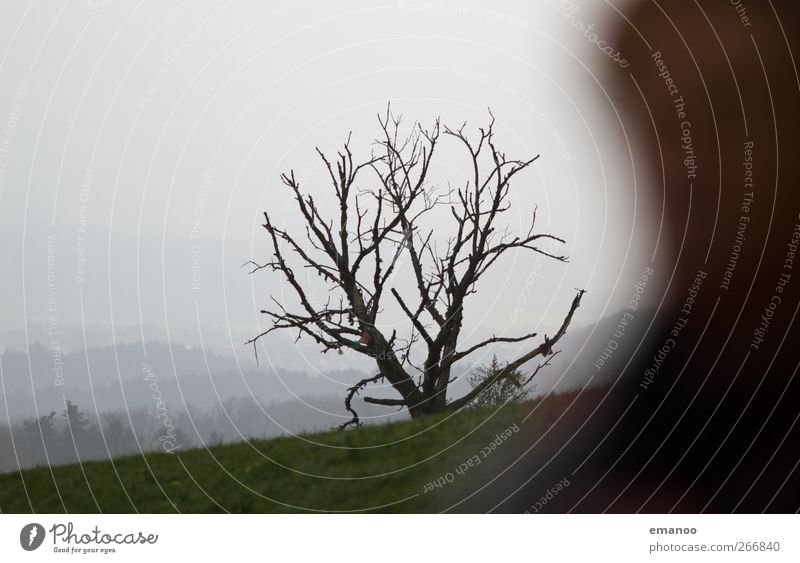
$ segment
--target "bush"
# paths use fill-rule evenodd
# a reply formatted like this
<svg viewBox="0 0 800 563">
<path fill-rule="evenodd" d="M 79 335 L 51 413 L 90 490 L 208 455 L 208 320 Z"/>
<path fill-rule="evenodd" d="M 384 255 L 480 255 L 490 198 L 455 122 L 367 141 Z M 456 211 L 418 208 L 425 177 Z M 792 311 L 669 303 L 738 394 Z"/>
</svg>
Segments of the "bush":
<svg viewBox="0 0 800 563">
<path fill-rule="evenodd" d="M 511 402 L 519 402 L 525 399 L 536 387 L 525 385 L 524 375 L 518 370 L 514 370 L 488 387 L 471 402 L 470 408 L 495 407 Z M 468 377 L 468 381 L 473 389 L 477 387 L 486 380 L 495 377 L 505 366 L 501 365 L 496 354 L 488 365 L 476 368 Z"/>
</svg>

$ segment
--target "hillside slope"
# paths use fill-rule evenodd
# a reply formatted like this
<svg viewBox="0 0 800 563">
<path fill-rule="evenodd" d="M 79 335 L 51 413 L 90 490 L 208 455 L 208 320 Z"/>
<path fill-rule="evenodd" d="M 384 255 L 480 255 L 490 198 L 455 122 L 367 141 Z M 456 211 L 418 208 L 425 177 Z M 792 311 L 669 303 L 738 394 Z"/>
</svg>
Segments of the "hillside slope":
<svg viewBox="0 0 800 563">
<path fill-rule="evenodd" d="M 334 511 L 427 512 L 446 510 L 455 500 L 485 480 L 491 471 L 491 463 L 476 464 L 458 473 L 456 469 L 492 444 L 517 443 L 530 440 L 530 428 L 547 428 L 574 397 L 570 394 L 508 406 L 498 410 L 469 410 L 451 415 L 365 427 L 344 432 L 331 432 L 189 450 L 174 455 L 154 454 L 49 468 L 42 467 L 0 476 L 0 509 L 4 513 L 41 512 L 45 513 L 208 512 L 320 512 Z M 437 487 L 430 484 L 443 476 L 454 479 Z"/>
</svg>

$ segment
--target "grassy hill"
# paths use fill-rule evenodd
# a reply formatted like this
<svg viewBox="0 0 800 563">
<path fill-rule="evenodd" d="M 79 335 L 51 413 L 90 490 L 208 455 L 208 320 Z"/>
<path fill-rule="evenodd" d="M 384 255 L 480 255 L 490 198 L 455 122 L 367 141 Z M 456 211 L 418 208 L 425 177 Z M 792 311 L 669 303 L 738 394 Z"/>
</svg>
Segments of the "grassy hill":
<svg viewBox="0 0 800 563">
<path fill-rule="evenodd" d="M 175 454 L 152 454 L 50 468 L 42 467 L 0 476 L 0 509 L 3 513 L 42 512 L 48 513 L 145 512 L 280 512 L 333 511 L 424 512 L 445 510 L 460 491 L 471 488 L 492 469 L 484 462 L 440 489 L 427 484 L 451 472 L 490 444 L 507 429 L 531 413 L 523 431 L 511 433 L 508 442 L 530 439 L 530 428 L 544 428 L 558 416 L 570 400 L 570 396 L 563 395 L 504 407 L 499 410 L 468 410 L 455 414 L 356 429 L 343 432 L 329 432 L 183 451 Z"/>
</svg>

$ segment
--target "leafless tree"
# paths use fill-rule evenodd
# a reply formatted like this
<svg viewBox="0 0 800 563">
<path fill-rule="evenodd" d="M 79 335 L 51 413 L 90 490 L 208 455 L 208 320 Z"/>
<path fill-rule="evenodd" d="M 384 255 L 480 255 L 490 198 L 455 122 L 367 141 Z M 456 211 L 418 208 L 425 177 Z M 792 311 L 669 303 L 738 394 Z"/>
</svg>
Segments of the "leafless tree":
<svg viewBox="0 0 800 563">
<path fill-rule="evenodd" d="M 441 125 L 438 118 L 429 130 L 416 123 L 404 132 L 399 118 L 389 109 L 378 117 L 381 133 L 368 160 L 354 161 L 349 138 L 335 160 L 317 149 L 335 192 L 336 209 L 322 209 L 311 195 L 305 194 L 293 170 L 280 177 L 291 192 L 305 227 L 305 238 L 286 231 L 269 212 L 264 212 L 264 227 L 271 243 L 271 259 L 262 265 L 252 261 L 252 273 L 265 268 L 279 273 L 299 302 L 294 308 L 273 298 L 274 308 L 260 311 L 270 318 L 270 327 L 247 342 L 252 344 L 273 331 L 289 330 L 312 339 L 325 351 L 350 349 L 374 359 L 378 373 L 349 388 L 344 404 L 353 417 L 341 427 L 360 423 L 351 403 L 354 396 L 370 384 L 388 381 L 399 396 L 395 398 L 363 397 L 365 402 L 408 409 L 412 417 L 465 407 L 485 390 L 539 356 L 545 361 L 568 327 L 585 291 L 579 289 L 557 332 L 535 344 L 536 332 L 515 337 L 493 336 L 462 350 L 459 346 L 465 303 L 484 274 L 508 251 L 529 251 L 565 263 L 567 257 L 542 248 L 542 241 L 565 242 L 560 237 L 535 231 L 536 209 L 532 211 L 530 227 L 525 234 L 514 234 L 498 225 L 498 219 L 510 208 L 509 193 L 512 179 L 538 159 L 512 160 L 494 146 L 494 116 L 489 111 L 490 123 L 470 138 L 465 124 L 455 130 Z M 520 343 L 530 341 L 532 348 L 461 397 L 447 400 L 453 366 L 471 354 L 495 343 Z M 452 138 L 468 152 L 468 181 L 460 189 L 436 190 L 427 177 L 440 138 Z M 408 318 L 410 335 L 385 334 L 375 325 L 379 315 L 391 299 Z M 417 286 L 413 296 L 402 294 L 390 283 L 400 255 L 406 253 Z M 313 300 L 294 268 L 295 264 L 320 276 L 331 295 L 323 305 Z M 448 213 L 453 226 L 448 237 L 441 237 L 442 227 L 423 226 L 425 216 L 440 206 Z M 418 360 L 410 353 L 416 342 L 423 348 Z"/>
</svg>

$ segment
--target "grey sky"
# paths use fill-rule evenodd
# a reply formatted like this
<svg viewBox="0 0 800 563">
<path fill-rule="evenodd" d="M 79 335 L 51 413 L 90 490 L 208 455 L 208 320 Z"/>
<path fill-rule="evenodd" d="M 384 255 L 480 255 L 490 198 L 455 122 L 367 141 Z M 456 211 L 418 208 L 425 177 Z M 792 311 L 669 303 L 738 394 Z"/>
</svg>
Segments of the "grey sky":
<svg viewBox="0 0 800 563">
<path fill-rule="evenodd" d="M 497 143 L 512 156 L 542 155 L 534 167 L 515 183 L 510 227 L 519 227 L 537 202 L 541 229 L 567 239 L 568 266 L 522 254 L 503 263 L 471 302 L 469 335 L 546 328 L 560 321 L 577 286 L 590 289 L 575 322 L 586 325 L 624 305 L 643 266 L 648 265 L 658 226 L 643 190 L 644 168 L 633 173 L 628 143 L 636 144 L 619 125 L 603 85 L 609 73 L 623 72 L 573 25 L 576 17 L 612 40 L 601 3 L 592 3 L 568 19 L 559 1 L 459 2 L 147 2 L 18 3 L 5 7 L 0 29 L 0 222 L 3 261 L 0 330 L 6 346 L 19 344 L 27 325 L 41 325 L 26 337 L 47 343 L 53 336 L 40 328 L 54 318 L 61 339 L 83 325 L 96 341 L 170 339 L 196 344 L 203 343 L 223 352 L 250 353 L 240 345 L 264 323 L 257 313 L 279 289 L 277 278 L 266 273 L 251 278 L 240 265 L 248 259 L 265 259 L 268 246 L 259 223 L 262 209 L 285 214 L 288 226 L 294 219 L 278 174 L 293 167 L 311 193 L 322 199 L 329 187 L 313 148 L 334 151 L 352 130 L 357 154 L 367 155 L 378 125 L 374 116 L 389 102 L 408 119 L 428 123 L 438 114 L 446 123 L 485 126 L 489 105 L 497 118 Z M 459 183 L 465 161 L 453 141 L 445 141 L 436 170 L 438 180 Z M 276 357 L 288 362 L 292 347 L 274 347 Z M 413 290 L 401 274 L 397 287 Z M 304 354 L 310 366 L 323 360 Z"/>
</svg>

